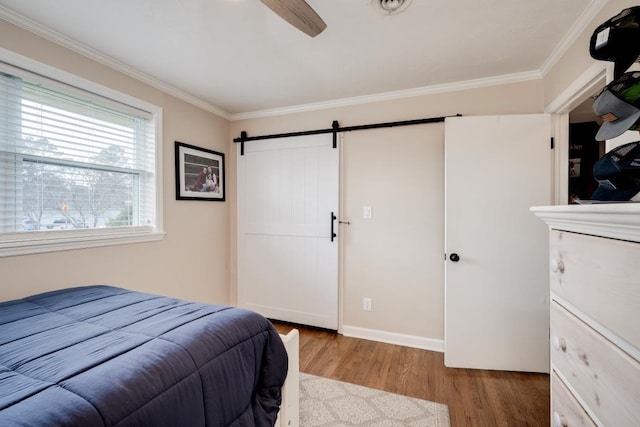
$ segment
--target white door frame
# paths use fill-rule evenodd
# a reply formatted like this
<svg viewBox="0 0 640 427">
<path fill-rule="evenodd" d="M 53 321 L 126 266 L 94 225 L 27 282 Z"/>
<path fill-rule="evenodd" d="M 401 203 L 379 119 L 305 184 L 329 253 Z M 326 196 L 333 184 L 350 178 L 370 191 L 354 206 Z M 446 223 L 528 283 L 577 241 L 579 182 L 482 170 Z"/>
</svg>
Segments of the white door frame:
<svg viewBox="0 0 640 427">
<path fill-rule="evenodd" d="M 554 204 L 563 205 L 568 203 L 568 178 L 569 126 L 569 112 L 586 100 L 598 89 L 604 87 L 613 77 L 613 66 L 609 63 L 600 61 L 595 63 L 586 70 L 568 87 L 546 106 L 545 113 L 552 113 L 552 132 L 555 136 L 554 171 L 552 179 L 553 185 Z"/>
</svg>

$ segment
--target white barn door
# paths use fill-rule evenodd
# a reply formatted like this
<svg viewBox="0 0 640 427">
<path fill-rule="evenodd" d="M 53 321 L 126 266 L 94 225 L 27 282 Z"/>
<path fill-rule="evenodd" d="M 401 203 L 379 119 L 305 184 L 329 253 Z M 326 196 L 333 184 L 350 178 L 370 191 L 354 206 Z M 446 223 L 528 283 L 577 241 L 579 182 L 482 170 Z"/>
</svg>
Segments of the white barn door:
<svg viewBox="0 0 640 427">
<path fill-rule="evenodd" d="M 445 264 L 445 366 L 452 367 L 540 372 L 548 372 L 549 336 L 548 259 L 547 226 L 529 211 L 530 206 L 551 204 L 551 184 L 550 115 L 524 115 L 446 118 L 445 126 Z"/>
<path fill-rule="evenodd" d="M 256 311 L 269 318 L 337 330 L 338 324 L 338 221 L 332 217 L 338 215 L 339 186 L 339 150 L 332 147 L 333 141 L 332 134 L 317 135 L 266 140 L 245 143 L 244 155 L 238 157 L 238 306 Z M 332 229 L 336 236 L 332 237 Z"/>
</svg>

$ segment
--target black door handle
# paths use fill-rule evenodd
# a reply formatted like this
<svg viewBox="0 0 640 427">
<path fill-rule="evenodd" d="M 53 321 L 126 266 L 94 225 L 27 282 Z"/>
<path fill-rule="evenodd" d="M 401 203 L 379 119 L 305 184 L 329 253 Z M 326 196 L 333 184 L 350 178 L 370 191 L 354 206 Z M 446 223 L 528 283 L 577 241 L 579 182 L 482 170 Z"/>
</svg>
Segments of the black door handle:
<svg viewBox="0 0 640 427">
<path fill-rule="evenodd" d="M 460 259 L 459 255 L 456 253 L 452 253 L 451 255 L 450 253 L 449 259 L 453 262 L 458 262 Z"/>
<path fill-rule="evenodd" d="M 331 242 L 333 242 L 335 237 L 337 236 L 335 232 L 334 231 L 334 223 L 337 217 L 335 216 L 334 212 L 331 212 Z"/>
</svg>

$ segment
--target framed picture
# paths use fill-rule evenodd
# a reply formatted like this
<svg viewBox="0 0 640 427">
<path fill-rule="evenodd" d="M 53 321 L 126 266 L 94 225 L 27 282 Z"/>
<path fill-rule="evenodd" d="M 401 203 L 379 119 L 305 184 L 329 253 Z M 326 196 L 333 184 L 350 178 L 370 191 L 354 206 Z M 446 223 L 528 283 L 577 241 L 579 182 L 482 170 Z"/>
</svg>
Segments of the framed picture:
<svg viewBox="0 0 640 427">
<path fill-rule="evenodd" d="M 569 159 L 569 177 L 571 178 L 576 177 L 580 177 L 580 172 L 581 172 L 580 168 L 581 164 L 581 158 L 571 158 L 573 159 Z"/>
<path fill-rule="evenodd" d="M 225 201 L 225 178 L 224 154 L 210 150 L 175 141 L 176 183 L 176 200 Z"/>
</svg>

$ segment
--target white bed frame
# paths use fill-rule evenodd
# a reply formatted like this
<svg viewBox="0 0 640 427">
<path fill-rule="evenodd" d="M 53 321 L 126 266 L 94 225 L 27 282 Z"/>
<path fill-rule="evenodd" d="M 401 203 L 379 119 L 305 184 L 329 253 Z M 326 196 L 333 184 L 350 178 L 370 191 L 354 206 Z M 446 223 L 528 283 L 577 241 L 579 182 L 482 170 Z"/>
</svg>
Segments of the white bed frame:
<svg viewBox="0 0 640 427">
<path fill-rule="evenodd" d="M 288 373 L 282 391 L 282 401 L 278 417 L 275 427 L 299 427 L 299 331 L 295 328 L 285 335 L 280 335 L 285 346 L 288 356 Z"/>
</svg>

